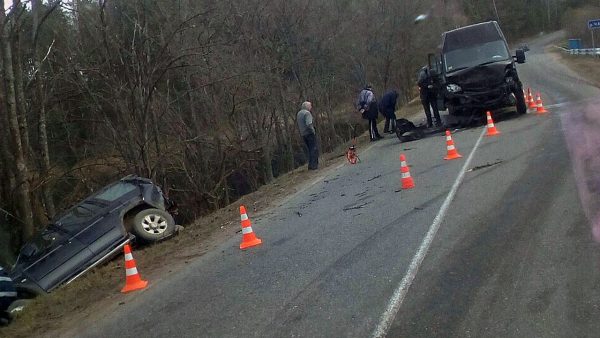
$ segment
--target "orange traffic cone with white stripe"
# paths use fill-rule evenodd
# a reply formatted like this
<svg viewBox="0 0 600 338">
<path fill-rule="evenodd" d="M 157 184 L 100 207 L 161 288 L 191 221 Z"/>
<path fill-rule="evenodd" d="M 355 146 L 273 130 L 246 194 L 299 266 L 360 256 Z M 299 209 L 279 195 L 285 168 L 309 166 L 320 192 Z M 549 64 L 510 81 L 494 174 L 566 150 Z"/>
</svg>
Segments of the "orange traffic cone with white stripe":
<svg viewBox="0 0 600 338">
<path fill-rule="evenodd" d="M 530 88 L 528 88 L 528 93 L 527 100 L 528 108 L 532 109 L 536 109 L 537 107 L 535 101 L 531 92 Z"/>
<path fill-rule="evenodd" d="M 495 126 L 490 111 L 487 111 L 486 116 L 487 114 L 487 131 L 486 136 L 495 136 L 500 134 L 500 133 Z"/>
<path fill-rule="evenodd" d="M 254 233 L 249 219 L 246 212 L 245 206 L 241 205 L 240 208 L 241 221 L 242 231 L 242 241 L 240 245 L 240 249 L 246 249 L 250 247 L 256 246 L 261 244 L 262 240 L 257 237 Z"/>
<path fill-rule="evenodd" d="M 413 178 L 412 178 L 410 173 L 409 168 L 406 162 L 406 158 L 404 154 L 400 154 L 401 168 L 400 167 L 401 174 L 401 188 L 404 189 L 411 189 L 415 187 L 415 184 Z"/>
<path fill-rule="evenodd" d="M 446 130 L 447 155 L 444 158 L 444 160 L 451 160 L 455 159 L 462 158 L 462 155 L 459 154 L 456 148 L 452 139 L 451 134 L 449 130 Z"/>
<path fill-rule="evenodd" d="M 540 93 L 538 91 L 537 95 L 536 106 L 537 106 L 536 110 L 536 114 L 543 114 L 548 112 L 543 106 L 543 105 Z"/>
<path fill-rule="evenodd" d="M 133 258 L 131 249 L 129 244 L 125 244 L 124 249 L 125 261 L 126 277 L 126 281 L 125 285 L 120 292 L 125 293 L 146 288 L 148 282 L 142 279 L 140 275 L 137 270 L 135 261 Z"/>
</svg>

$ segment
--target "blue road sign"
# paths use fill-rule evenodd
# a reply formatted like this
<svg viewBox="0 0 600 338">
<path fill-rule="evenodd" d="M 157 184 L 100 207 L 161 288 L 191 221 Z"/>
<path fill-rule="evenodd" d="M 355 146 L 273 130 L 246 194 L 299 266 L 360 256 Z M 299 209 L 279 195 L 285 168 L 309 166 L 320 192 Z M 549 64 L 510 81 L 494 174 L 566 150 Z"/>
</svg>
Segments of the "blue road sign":
<svg viewBox="0 0 600 338">
<path fill-rule="evenodd" d="M 592 20 L 588 21 L 588 25 L 589 29 L 593 29 L 600 28 L 600 19 L 595 19 L 597 20 Z"/>
</svg>

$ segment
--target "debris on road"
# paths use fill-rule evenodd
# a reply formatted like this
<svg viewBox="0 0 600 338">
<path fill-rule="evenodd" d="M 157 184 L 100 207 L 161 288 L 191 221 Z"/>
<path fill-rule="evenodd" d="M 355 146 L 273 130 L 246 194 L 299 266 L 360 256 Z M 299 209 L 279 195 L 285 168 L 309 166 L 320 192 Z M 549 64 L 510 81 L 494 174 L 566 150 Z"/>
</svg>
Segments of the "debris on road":
<svg viewBox="0 0 600 338">
<path fill-rule="evenodd" d="M 503 162 L 504 161 L 500 160 L 492 163 L 487 163 L 483 165 L 478 166 L 468 169 L 467 172 L 470 172 L 478 170 L 489 167 L 499 164 Z"/>
<path fill-rule="evenodd" d="M 369 182 L 381 177 L 381 175 L 376 175 L 378 176 L 375 176 L 367 180 Z"/>
<path fill-rule="evenodd" d="M 347 211 L 351 210 L 360 209 L 371 203 L 372 202 L 368 202 L 357 206 L 347 207 L 343 208 L 343 211 Z"/>
</svg>

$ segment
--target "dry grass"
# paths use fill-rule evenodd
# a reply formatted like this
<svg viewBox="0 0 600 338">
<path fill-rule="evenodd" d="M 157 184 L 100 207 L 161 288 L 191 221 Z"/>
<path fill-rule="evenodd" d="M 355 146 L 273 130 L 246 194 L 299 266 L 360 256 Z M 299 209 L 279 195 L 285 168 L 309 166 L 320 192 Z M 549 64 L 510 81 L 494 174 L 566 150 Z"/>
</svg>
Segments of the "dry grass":
<svg viewBox="0 0 600 338">
<path fill-rule="evenodd" d="M 586 79 L 595 86 L 600 88 L 600 57 L 596 56 L 574 55 L 570 55 L 565 53 L 559 52 L 555 52 L 554 54 L 557 59 L 561 62 L 565 64 L 574 71 Z"/>
<path fill-rule="evenodd" d="M 406 105 L 400 108 L 396 113 L 398 118 L 404 118 L 412 120 L 418 117 L 425 117 L 423 110 L 421 102 L 418 96 L 412 100 Z"/>
</svg>

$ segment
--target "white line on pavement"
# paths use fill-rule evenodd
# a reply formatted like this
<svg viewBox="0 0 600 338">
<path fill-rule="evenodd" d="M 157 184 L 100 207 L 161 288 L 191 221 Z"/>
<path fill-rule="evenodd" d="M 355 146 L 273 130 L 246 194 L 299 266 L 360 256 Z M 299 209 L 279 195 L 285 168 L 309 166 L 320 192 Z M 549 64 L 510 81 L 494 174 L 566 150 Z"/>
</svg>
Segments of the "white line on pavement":
<svg viewBox="0 0 600 338">
<path fill-rule="evenodd" d="M 416 254 L 415 254 L 404 277 L 394 292 L 385 311 L 381 317 L 380 321 L 373 333 L 373 337 L 385 337 L 415 277 L 444 218 L 451 203 L 454 198 L 459 187 L 463 180 L 468 167 L 473 159 L 475 153 L 481 142 L 486 131 L 485 126 L 482 132 L 459 173 L 451 189 L 443 203 L 438 213 L 434 219 Z"/>
<path fill-rule="evenodd" d="M 543 106 L 546 108 L 552 108 L 561 107 L 566 105 L 570 103 L 571 102 L 561 102 L 563 103 L 559 103 L 548 105 Z"/>
</svg>

